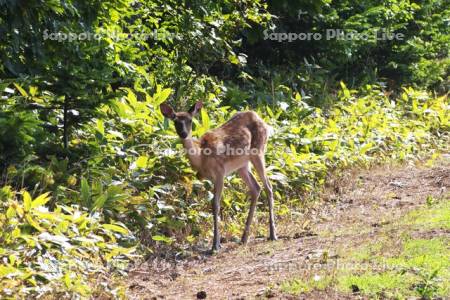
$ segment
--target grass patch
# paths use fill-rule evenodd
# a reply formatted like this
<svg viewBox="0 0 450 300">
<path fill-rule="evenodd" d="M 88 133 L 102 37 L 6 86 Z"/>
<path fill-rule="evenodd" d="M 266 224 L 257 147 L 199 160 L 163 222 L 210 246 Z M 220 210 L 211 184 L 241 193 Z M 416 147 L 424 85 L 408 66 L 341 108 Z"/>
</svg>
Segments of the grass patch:
<svg viewBox="0 0 450 300">
<path fill-rule="evenodd" d="M 297 295 L 323 289 L 329 287 L 344 293 L 355 293 L 377 299 L 385 298 L 394 299 L 404 299 L 413 297 L 422 299 L 445 298 L 450 296 L 450 239 L 446 234 L 440 235 L 439 230 L 446 230 L 450 228 L 450 202 L 430 202 L 428 206 L 412 211 L 402 218 L 356 249 L 347 251 L 341 258 L 343 263 L 358 265 L 367 264 L 371 267 L 365 269 L 357 268 L 353 269 L 349 268 L 334 270 L 332 274 L 322 274 L 323 281 L 304 280 L 299 278 L 285 282 L 280 286 L 283 292 Z M 421 236 L 425 230 L 426 238 Z M 418 238 L 416 233 L 421 233 Z"/>
<path fill-rule="evenodd" d="M 338 289 L 345 292 L 358 292 L 371 297 L 387 297 L 391 298 L 420 297 L 426 299 L 437 297 L 445 297 L 450 295 L 450 245 L 449 237 L 411 238 L 413 232 L 448 229 L 450 225 L 450 202 L 446 201 L 429 205 L 423 208 L 415 210 L 409 213 L 394 226 L 405 229 L 388 238 L 381 233 L 382 236 L 353 252 L 348 258 L 354 261 L 376 262 L 383 265 L 385 269 L 378 272 L 368 271 L 361 274 L 343 271 L 338 274 Z M 399 238 L 400 242 L 395 241 L 395 236 Z"/>
<path fill-rule="evenodd" d="M 368 259 L 367 248 L 364 248 L 361 256 L 366 260 L 377 262 L 385 268 L 379 272 L 367 271 L 362 274 L 342 271 L 338 275 L 338 290 L 345 292 L 357 292 L 375 298 L 383 297 L 394 298 L 415 297 L 421 297 L 425 299 L 430 299 L 434 297 L 444 297 L 450 294 L 450 273 L 449 269 L 450 263 L 450 239 L 446 238 L 435 238 L 431 239 L 411 239 L 403 241 L 402 247 L 398 254 L 392 256 L 391 252 L 379 253 L 372 253 Z M 360 255 L 352 255 L 353 259 Z"/>
<path fill-rule="evenodd" d="M 449 239 L 445 238 L 436 238 L 432 239 L 414 239 L 404 242 L 403 251 L 400 256 L 386 259 L 386 262 L 393 267 L 414 268 L 425 268 L 430 270 L 435 269 L 442 269 L 446 266 L 450 266 L 450 258 Z"/>
<path fill-rule="evenodd" d="M 416 225 L 423 229 L 450 229 L 450 199 L 448 199 L 440 203 L 432 204 L 428 207 L 412 211 L 406 216 L 402 222 L 409 225 Z"/>
<path fill-rule="evenodd" d="M 332 281 L 332 277 L 316 275 L 304 281 L 300 279 L 296 279 L 284 282 L 281 285 L 281 290 L 285 293 L 297 295 L 310 292 L 314 290 L 324 290 L 331 285 Z"/>
<path fill-rule="evenodd" d="M 370 271 L 359 275 L 352 274 L 348 275 L 340 276 L 338 280 L 338 284 L 337 288 L 342 291 L 348 293 L 361 293 L 376 298 L 380 297 L 389 298 L 401 298 L 401 295 L 404 295 L 408 293 L 408 288 L 413 282 L 409 275 L 403 275 L 395 272 L 373 273 Z"/>
</svg>

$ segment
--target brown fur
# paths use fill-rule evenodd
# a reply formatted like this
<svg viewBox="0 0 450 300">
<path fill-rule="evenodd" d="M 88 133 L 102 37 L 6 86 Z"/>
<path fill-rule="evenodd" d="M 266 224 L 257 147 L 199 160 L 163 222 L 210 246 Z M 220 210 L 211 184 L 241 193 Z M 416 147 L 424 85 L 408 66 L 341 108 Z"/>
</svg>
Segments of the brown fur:
<svg viewBox="0 0 450 300">
<path fill-rule="evenodd" d="M 244 163 L 240 164 L 239 162 L 244 160 L 248 162 L 253 153 L 264 153 L 269 133 L 267 124 L 253 111 L 248 111 L 235 114 L 231 119 L 221 126 L 206 133 L 197 141 L 193 143 L 200 153 L 211 153 L 211 155 L 203 155 L 201 159 L 201 164 L 197 166 L 193 166 L 201 177 L 214 180 L 216 174 L 212 174 L 211 170 L 218 165 L 224 175 L 229 174 Z M 246 151 L 247 155 L 238 155 L 240 149 Z M 227 153 L 223 153 L 226 149 L 233 150 Z M 234 165 L 232 164 L 237 160 L 239 161 Z"/>
</svg>

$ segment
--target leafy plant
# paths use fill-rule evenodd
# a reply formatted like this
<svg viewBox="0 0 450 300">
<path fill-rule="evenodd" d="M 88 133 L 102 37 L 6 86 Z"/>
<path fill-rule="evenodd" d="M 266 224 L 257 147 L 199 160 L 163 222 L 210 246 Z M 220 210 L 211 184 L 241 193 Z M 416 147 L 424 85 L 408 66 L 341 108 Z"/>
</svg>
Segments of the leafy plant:
<svg viewBox="0 0 450 300">
<path fill-rule="evenodd" d="M 20 197 L 8 187 L 3 187 L 0 193 L 1 197 L 0 210 L 0 224 L 3 229 L 0 235 L 1 246 L 0 251 L 0 258 L 3 263 L 0 267 L 1 297 L 42 297 L 47 295 L 69 297 L 76 295 L 85 297 L 97 293 L 106 293 L 112 296 L 117 296 L 124 291 L 111 287 L 105 275 L 112 270 L 119 270 L 125 268 L 135 249 L 129 245 L 134 243 L 133 237 L 125 226 L 119 222 L 104 223 L 99 213 L 91 214 L 75 206 L 57 205 L 54 209 L 50 209 L 46 206 L 50 199 L 49 192 L 32 199 L 27 191 L 20 192 Z M 92 285 L 97 288 L 92 290 Z"/>
</svg>

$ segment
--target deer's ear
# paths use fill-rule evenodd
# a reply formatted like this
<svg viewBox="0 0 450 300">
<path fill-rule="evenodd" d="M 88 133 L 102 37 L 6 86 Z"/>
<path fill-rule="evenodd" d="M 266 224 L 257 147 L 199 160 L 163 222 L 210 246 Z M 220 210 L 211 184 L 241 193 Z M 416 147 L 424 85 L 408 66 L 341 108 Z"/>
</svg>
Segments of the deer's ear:
<svg viewBox="0 0 450 300">
<path fill-rule="evenodd" d="M 170 119 L 174 119 L 175 117 L 175 113 L 173 109 L 168 104 L 162 103 L 160 106 L 161 113 L 166 117 Z"/>
<path fill-rule="evenodd" d="M 197 101 L 189 110 L 188 112 L 193 116 L 197 115 L 203 106 L 203 103 L 201 101 Z"/>
</svg>

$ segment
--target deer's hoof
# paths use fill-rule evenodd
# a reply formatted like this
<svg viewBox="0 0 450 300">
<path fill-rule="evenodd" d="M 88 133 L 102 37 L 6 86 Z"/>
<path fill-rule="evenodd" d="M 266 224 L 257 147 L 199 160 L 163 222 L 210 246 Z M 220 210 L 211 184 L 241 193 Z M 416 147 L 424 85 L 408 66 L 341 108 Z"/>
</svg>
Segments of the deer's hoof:
<svg viewBox="0 0 450 300">
<path fill-rule="evenodd" d="M 222 248 L 221 244 L 214 244 L 211 250 L 213 252 L 211 253 L 217 252 Z"/>
<path fill-rule="evenodd" d="M 209 249 L 211 250 L 207 250 L 204 254 L 207 256 L 213 256 L 219 252 L 217 250 Z"/>
<path fill-rule="evenodd" d="M 248 240 L 249 237 L 247 237 L 249 236 L 244 234 L 240 242 L 240 244 L 245 245 L 247 244 Z"/>
<path fill-rule="evenodd" d="M 278 240 L 278 238 L 276 234 L 272 234 L 269 236 L 269 240 L 273 241 Z"/>
</svg>

